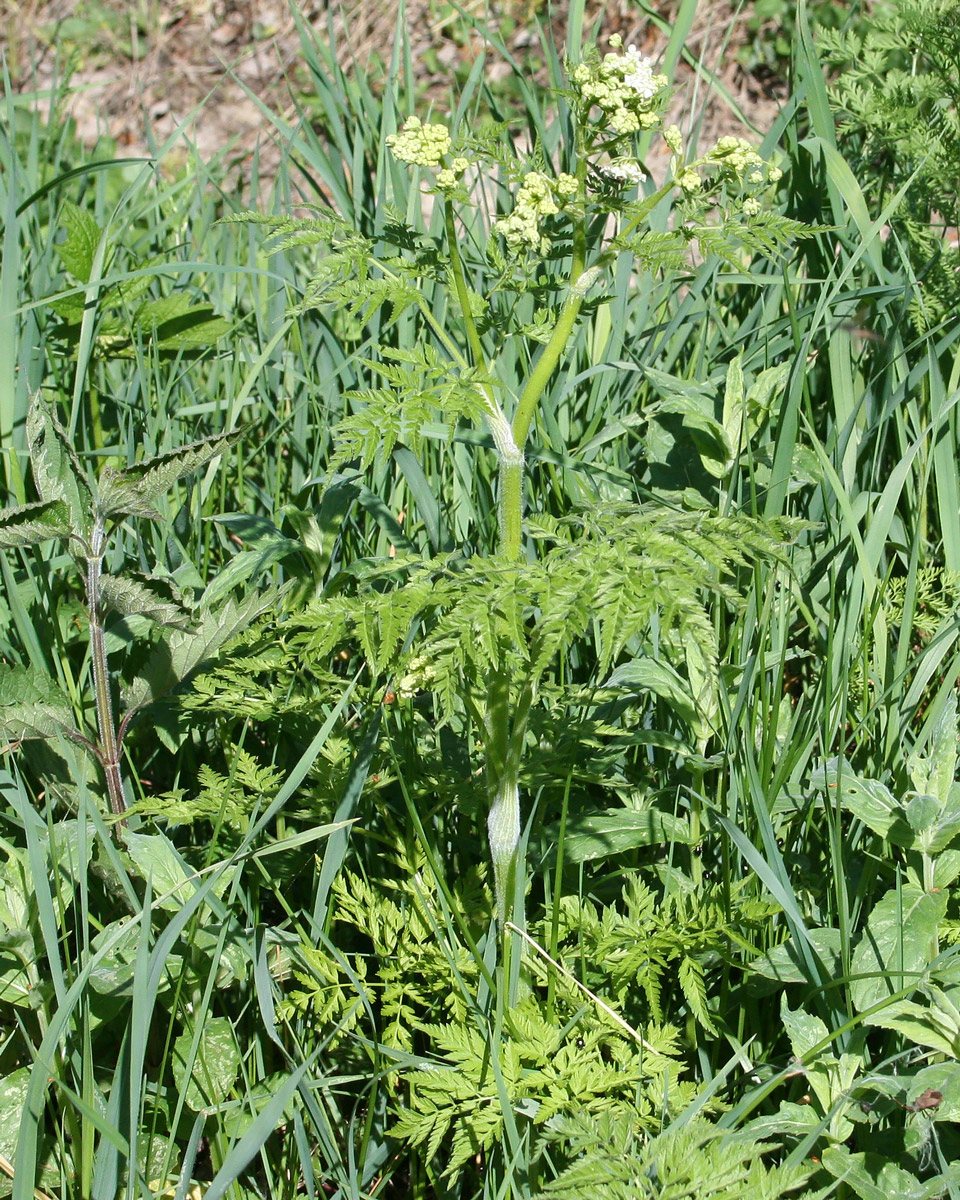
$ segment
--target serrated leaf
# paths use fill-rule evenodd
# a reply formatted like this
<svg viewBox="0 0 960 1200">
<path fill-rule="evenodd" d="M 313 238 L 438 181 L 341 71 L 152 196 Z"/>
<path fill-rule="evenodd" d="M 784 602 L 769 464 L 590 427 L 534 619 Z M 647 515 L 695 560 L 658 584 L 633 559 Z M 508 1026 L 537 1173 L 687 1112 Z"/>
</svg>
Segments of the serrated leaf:
<svg viewBox="0 0 960 1200">
<path fill-rule="evenodd" d="M 54 248 L 65 268 L 83 284 L 89 281 L 96 252 L 102 232 L 100 227 L 93 216 L 70 201 L 63 201 L 57 222 L 67 232 L 65 240 L 55 244 Z"/>
<path fill-rule="evenodd" d="M 72 530 L 79 534 L 86 534 L 92 526 L 92 492 L 80 462 L 64 430 L 51 407 L 44 401 L 38 391 L 32 398 L 27 416 L 26 429 L 33 479 L 41 499 L 46 502 L 60 500 L 67 506 Z"/>
<path fill-rule="evenodd" d="M 899 1001 L 885 1008 L 880 1012 L 866 1019 L 867 1024 L 899 1032 L 909 1041 L 918 1046 L 923 1046 L 956 1059 L 960 1056 L 960 1032 L 955 1021 L 944 1020 L 944 1014 L 911 1001 Z"/>
<path fill-rule="evenodd" d="M 101 580 L 101 596 L 104 604 L 125 616 L 139 615 L 163 625 L 184 629 L 189 628 L 190 618 L 180 605 L 159 595 L 144 583 L 131 577 L 105 576 Z"/>
<path fill-rule="evenodd" d="M 0 548 L 12 548 L 33 545 L 52 539 L 68 537 L 72 531 L 69 508 L 63 500 L 54 500 L 24 505 L 0 510 Z"/>
<path fill-rule="evenodd" d="M 139 676 L 124 692 L 123 699 L 128 709 L 133 711 L 156 701 L 182 683 L 203 663 L 215 656 L 222 646 L 245 629 L 253 621 L 277 604 L 278 592 L 273 590 L 262 594 L 255 593 L 238 602 L 229 599 L 217 612 L 202 611 L 192 629 L 172 631 L 154 650 Z"/>
<path fill-rule="evenodd" d="M 623 688 L 631 687 L 655 694 L 667 702 L 689 726 L 694 727 L 700 722 L 700 713 L 689 686 L 676 670 L 664 661 L 647 657 L 639 657 L 619 667 L 612 673 L 604 686 Z"/>
<path fill-rule="evenodd" d="M 824 1148 L 821 1159 L 823 1167 L 837 1180 L 844 1182 L 860 1200 L 930 1200 L 943 1194 L 951 1183 L 960 1178 L 960 1164 L 952 1164 L 944 1174 L 920 1181 L 913 1175 L 881 1155 L 851 1152 L 843 1145 L 832 1145 Z"/>
<path fill-rule="evenodd" d="M 173 1046 L 172 1064 L 174 1079 L 188 1107 L 197 1112 L 217 1107 L 226 1100 L 237 1076 L 240 1062 L 240 1054 L 230 1020 L 223 1017 L 207 1018 L 204 1022 L 192 1067 L 188 1072 L 189 1058 L 194 1035 L 192 1030 L 186 1029 L 177 1039 Z"/>
<path fill-rule="evenodd" d="M 21 1067 L 0 1080 L 0 1153 L 10 1163 L 15 1159 L 18 1140 L 23 1117 L 31 1071 L 29 1067 Z M 0 1181 L 0 1195 L 8 1195 L 12 1188 L 12 1181 L 4 1177 Z"/>
<path fill-rule="evenodd" d="M 145 333 L 150 335 L 159 349 L 169 350 L 198 348 L 211 345 L 231 331 L 231 322 L 215 315 L 212 306 L 208 304 L 194 305 L 185 293 L 176 293 L 170 296 L 146 302 L 136 314 L 136 323 Z"/>
<path fill-rule="evenodd" d="M 919 983 L 921 974 L 937 954 L 936 941 L 939 924 L 945 914 L 948 896 L 946 892 L 927 893 L 907 882 L 901 888 L 889 890 L 870 912 L 866 931 L 855 949 L 851 964 L 851 999 L 856 1010 L 861 1012 L 903 988 Z"/>
<path fill-rule="evenodd" d="M 0 735 L 6 742 L 53 736 L 62 732 L 73 732 L 73 716 L 71 708 L 54 680 L 49 676 L 33 668 L 16 665 L 0 667 Z"/>
<path fill-rule="evenodd" d="M 737 355 L 729 364 L 726 377 L 722 418 L 722 426 L 729 449 L 729 453 L 725 460 L 708 457 L 703 458 L 703 464 L 707 471 L 716 478 L 721 479 L 728 473 L 740 453 L 744 448 L 744 426 L 747 409 L 742 368 L 742 355 Z"/>
<path fill-rule="evenodd" d="M 104 516 L 122 514 L 157 519 L 158 514 L 153 505 L 175 483 L 201 468 L 237 441 L 244 433 L 242 427 L 228 432 L 208 437 L 153 457 L 121 470 L 105 469 L 100 478 L 100 507 Z"/>
</svg>

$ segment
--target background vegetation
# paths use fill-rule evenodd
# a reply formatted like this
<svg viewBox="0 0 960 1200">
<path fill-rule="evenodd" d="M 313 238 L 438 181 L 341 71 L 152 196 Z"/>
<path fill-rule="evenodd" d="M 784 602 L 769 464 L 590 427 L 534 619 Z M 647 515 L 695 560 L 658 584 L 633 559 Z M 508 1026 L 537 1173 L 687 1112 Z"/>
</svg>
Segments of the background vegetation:
<svg viewBox="0 0 960 1200">
<path fill-rule="evenodd" d="M 263 215 L 322 216 L 331 208 L 383 255 L 402 222 L 430 289 L 443 275 L 441 212 L 387 153 L 385 138 L 429 102 L 401 20 L 384 85 L 340 65 L 334 44 L 299 21 L 300 107 L 261 113 L 282 151 L 268 178 L 231 182 L 229 156 L 183 158 L 175 167 L 80 147 L 65 111 L 68 74 L 45 97 L 6 86 L 0 145 L 0 443 L 3 449 L 0 833 L 0 1188 L 14 1195 L 207 1197 L 960 1196 L 960 911 L 960 794 L 955 779 L 960 575 L 956 213 L 960 14 L 954 0 L 893 5 L 772 4 L 740 58 L 784 81 L 778 117 L 751 136 L 782 168 L 773 211 L 820 230 L 768 255 L 708 251 L 644 274 L 623 253 L 550 379 L 528 448 L 526 560 L 541 562 L 566 527 L 591 531 L 615 514 L 740 522 L 780 532 L 777 548 L 687 579 L 717 653 L 700 673 L 668 635 L 676 578 L 608 653 L 609 592 L 599 568 L 580 595 L 586 618 L 545 666 L 522 763 L 525 923 L 499 929 L 483 832 L 487 798 L 478 733 L 461 679 L 444 692 L 421 663 L 411 682 L 377 646 L 429 637 L 443 615 L 394 605 L 394 583 L 426 562 L 460 581 L 496 551 L 496 459 L 489 434 L 425 376 L 392 444 L 379 426 L 338 459 L 344 431 L 356 438 L 374 390 L 424 344 L 424 316 L 350 297 L 351 275 L 319 306 L 332 250 L 313 230 L 278 247 L 260 224 L 229 222 L 257 195 Z M 448 13 L 479 53 L 441 107 L 467 128 L 506 121 L 521 152 L 549 154 L 560 144 L 562 56 L 596 37 L 587 12 L 574 4 L 560 33 L 528 14 L 543 87 L 488 20 Z M 557 311 L 537 277 L 515 301 L 505 366 L 521 378 Z M 706 53 L 682 50 L 697 4 L 678 4 L 661 69 L 716 84 Z M 126 824 L 109 815 L 102 688 L 121 727 Z M 95 478 L 113 529 L 91 588 Z M 693 157 L 705 109 L 695 89 L 682 128 Z M 328 630 L 359 602 L 371 621 L 332 641 Z M 460 315 L 437 304 L 429 314 L 455 340 Z M 491 207 L 509 208 L 507 172 L 489 186 Z M 664 236 L 682 215 L 672 200 L 655 211 Z M 539 599 L 517 619 L 534 628 Z M 483 68 L 507 63 L 494 88 Z"/>
</svg>

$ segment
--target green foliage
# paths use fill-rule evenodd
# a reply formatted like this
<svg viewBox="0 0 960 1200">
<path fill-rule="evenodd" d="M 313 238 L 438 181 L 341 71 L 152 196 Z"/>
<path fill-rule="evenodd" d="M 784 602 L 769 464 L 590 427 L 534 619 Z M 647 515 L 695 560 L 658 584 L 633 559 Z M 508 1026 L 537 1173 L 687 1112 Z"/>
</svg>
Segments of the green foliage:
<svg viewBox="0 0 960 1200">
<path fill-rule="evenodd" d="M 878 205 L 902 188 L 907 190 L 890 220 L 917 275 L 918 288 L 911 300 L 911 314 L 918 329 L 932 329 L 954 312 L 960 297 L 957 281 L 958 249 L 944 235 L 958 224 L 957 194 L 952 182 L 960 170 L 960 67 L 960 7 L 955 0 L 912 0 L 908 3 L 877 5 L 866 28 L 839 33 L 824 32 L 819 41 L 828 63 L 838 71 L 830 96 L 838 115 L 837 132 L 866 194 Z"/>
<path fill-rule="evenodd" d="M 627 1200 L 683 1195 L 727 1200 L 746 1195 L 772 1200 L 791 1195 L 807 1197 L 823 1194 L 800 1190 L 811 1172 L 799 1166 L 766 1166 L 761 1155 L 774 1149 L 770 1144 L 728 1131 L 722 1131 L 699 1117 L 648 1140 L 641 1139 L 626 1113 L 599 1116 L 577 1116 L 556 1124 L 553 1137 L 567 1136 L 580 1155 L 538 1194 L 538 1200 L 569 1200 L 595 1193 Z"/>
<path fill-rule="evenodd" d="M 211 346 L 230 332 L 230 322 L 215 315 L 211 304 L 196 304 L 183 292 L 155 298 L 147 296 L 153 278 L 162 272 L 163 258 L 143 261 L 127 253 L 123 266 L 130 277 L 97 291 L 98 319 L 94 343 L 98 354 L 131 357 L 138 339 L 160 354 L 174 355 Z M 109 263 L 114 247 L 110 245 L 108 234 L 90 213 L 66 200 L 58 216 L 65 236 L 54 248 L 65 268 L 80 285 L 97 284 Z M 83 323 L 90 304 L 86 289 L 78 288 L 71 293 L 48 301 L 62 323 L 55 334 L 75 351 L 82 336 Z"/>
<path fill-rule="evenodd" d="M 449 111 L 450 151 L 432 166 L 397 161 L 393 130 L 422 157 L 408 81 L 418 76 L 401 28 L 391 85 L 375 96 L 363 71 L 347 74 L 298 12 L 311 95 L 292 122 L 261 110 L 285 148 L 272 196 L 262 177 L 243 180 L 262 217 L 229 188 L 226 160 L 157 172 L 82 151 L 53 109 L 49 123 L 14 91 L 0 133 L 0 442 L 6 490 L 0 515 L 0 692 L 8 770 L 0 770 L 0 1164 L 16 1160 L 15 1198 L 143 1195 L 353 1195 L 490 1200 L 495 1196 L 936 1196 L 956 1191 L 960 1114 L 955 685 L 959 676 L 956 374 L 946 178 L 955 113 L 947 6 L 872 7 L 830 105 L 814 43 L 826 6 L 755 8 L 795 30 L 793 93 L 765 144 L 702 146 L 661 119 L 696 4 L 680 0 L 662 65 L 581 49 L 576 5 L 565 57 L 543 31 L 547 94 L 519 71 L 494 91 L 486 84 L 498 34 L 463 15 L 461 45 L 483 46 Z M 122 802 L 125 826 L 103 820 L 101 770 Z M 503 93 L 523 103 L 522 122 L 503 121 Z"/>
</svg>

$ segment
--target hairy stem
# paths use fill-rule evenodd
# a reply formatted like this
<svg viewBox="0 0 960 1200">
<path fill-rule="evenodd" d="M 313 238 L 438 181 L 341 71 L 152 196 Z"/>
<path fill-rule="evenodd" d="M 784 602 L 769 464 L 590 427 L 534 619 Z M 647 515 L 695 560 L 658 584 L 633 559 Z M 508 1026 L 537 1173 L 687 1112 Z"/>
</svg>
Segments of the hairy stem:
<svg viewBox="0 0 960 1200">
<path fill-rule="evenodd" d="M 86 588 L 90 623 L 90 649 L 100 746 L 100 754 L 104 769 L 111 811 L 120 817 L 126 809 L 119 755 L 119 745 L 115 727 L 107 659 L 101 597 L 102 561 L 106 531 L 98 518 L 92 533 L 87 560 Z"/>
</svg>

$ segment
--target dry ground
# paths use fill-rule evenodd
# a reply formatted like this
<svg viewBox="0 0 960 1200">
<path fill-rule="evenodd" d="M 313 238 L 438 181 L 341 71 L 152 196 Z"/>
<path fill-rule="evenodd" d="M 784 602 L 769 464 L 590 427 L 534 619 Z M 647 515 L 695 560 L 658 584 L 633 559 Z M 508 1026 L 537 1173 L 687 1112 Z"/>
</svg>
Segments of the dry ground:
<svg viewBox="0 0 960 1200">
<path fill-rule="evenodd" d="M 307 91 L 310 82 L 301 65 L 296 21 L 287 0 L 0 0 L 0 47 L 17 91 L 42 93 L 69 65 L 76 88 L 69 102 L 79 139 L 89 147 L 106 134 L 122 153 L 143 154 L 163 144 L 180 128 L 204 159 L 228 149 L 242 177 L 245 160 L 259 141 L 268 169 L 279 153 L 251 93 L 280 113 L 293 113 L 292 95 Z M 777 95 L 738 68 L 732 50 L 744 40 L 751 4 L 737 17 L 728 0 L 701 0 L 688 48 L 718 74 L 731 97 L 759 131 L 767 128 L 777 109 Z M 373 70 L 389 56 L 395 35 L 399 0 L 300 0 L 296 10 L 323 37 L 333 37 L 341 63 L 349 69 Z M 476 49 L 456 37 L 460 24 L 453 9 L 441 0 L 406 0 L 406 20 L 424 87 L 445 95 L 449 66 Z M 605 35 L 615 31 L 655 57 L 666 39 L 631 0 L 592 6 L 602 13 Z M 512 17 L 511 49 L 522 55 L 532 36 L 524 19 L 538 0 L 502 0 L 492 18 Z M 713 101 L 708 111 L 707 136 L 741 128 L 727 103 Z M 655 10 L 669 22 L 678 0 L 656 0 Z M 556 40 L 563 43 L 563 11 L 553 20 Z M 493 78 L 505 67 L 492 58 L 488 68 Z"/>
</svg>

